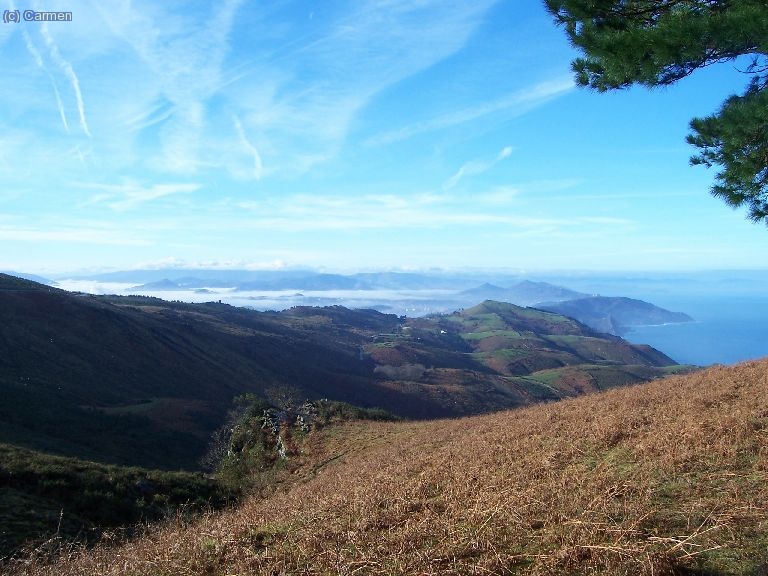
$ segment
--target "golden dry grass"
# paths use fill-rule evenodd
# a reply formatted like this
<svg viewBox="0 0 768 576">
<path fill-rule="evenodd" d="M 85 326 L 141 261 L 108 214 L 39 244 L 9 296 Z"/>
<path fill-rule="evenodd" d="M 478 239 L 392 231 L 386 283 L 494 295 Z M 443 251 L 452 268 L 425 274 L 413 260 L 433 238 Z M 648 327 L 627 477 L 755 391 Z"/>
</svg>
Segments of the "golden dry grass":
<svg viewBox="0 0 768 576">
<path fill-rule="evenodd" d="M 121 575 L 370 574 L 711 574 L 763 574 L 768 551 L 768 360 L 660 380 L 641 386 L 494 415 L 428 423 L 355 423 L 318 433 L 308 442 L 302 462 L 274 494 L 249 500 L 236 509 L 209 516 L 189 524 L 168 524 L 131 543 L 97 548 L 53 564 L 21 562 L 6 567 L 12 575 Z M 686 572 L 682 569 L 705 569 L 709 572 Z"/>
</svg>

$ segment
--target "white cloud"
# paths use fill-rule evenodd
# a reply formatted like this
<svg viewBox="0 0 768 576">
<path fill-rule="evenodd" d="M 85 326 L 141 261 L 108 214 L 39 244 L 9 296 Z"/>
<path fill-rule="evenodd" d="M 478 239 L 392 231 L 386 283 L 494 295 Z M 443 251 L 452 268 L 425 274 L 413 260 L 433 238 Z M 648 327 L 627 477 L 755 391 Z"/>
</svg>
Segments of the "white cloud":
<svg viewBox="0 0 768 576">
<path fill-rule="evenodd" d="M 473 199 L 477 202 L 481 202 L 486 204 L 499 205 L 499 206 L 508 205 L 517 198 L 520 193 L 520 188 L 513 186 L 501 186 L 480 194 L 473 195 Z"/>
<path fill-rule="evenodd" d="M 438 0 L 344 1 L 328 5 L 310 21 L 293 18 L 299 3 L 280 8 L 234 0 L 215 5 L 197 4 L 188 8 L 145 0 L 115 0 L 108 5 L 96 1 L 76 24 L 17 28 L 37 76 L 24 75 L 24 90 L 39 97 L 39 77 L 49 76 L 51 101 L 67 134 L 53 138 L 44 125 L 24 127 L 40 143 L 40 156 L 58 158 L 75 142 L 81 144 L 91 175 L 69 173 L 71 178 L 98 177 L 95 172 L 143 170 L 161 178 L 173 175 L 198 179 L 207 174 L 259 180 L 269 176 L 301 173 L 338 155 L 357 116 L 378 94 L 400 81 L 429 68 L 460 50 L 482 22 L 486 13 L 498 0 L 446 4 Z M 82 26 L 89 40 L 87 47 L 76 32 Z M 91 155 L 86 154 L 81 137 L 88 137 Z M 233 138 L 232 118 L 237 118 Z M 64 162 L 56 169 L 69 170 Z"/>
<path fill-rule="evenodd" d="M 606 228 L 619 228 L 631 224 L 625 219 L 594 216 L 546 217 L 532 215 L 508 205 L 502 210 L 486 197 L 486 209 L 473 197 L 437 195 L 425 193 L 408 196 L 381 195 L 337 196 L 325 196 L 295 195 L 257 202 L 243 202 L 236 205 L 240 212 L 238 219 L 228 220 L 228 225 L 247 230 L 287 232 L 419 229 L 439 229 L 469 227 L 500 226 L 540 234 L 550 234 L 583 228 L 594 230 L 596 224 Z M 510 188 L 496 193 L 516 194 L 517 190 Z M 243 217 L 243 212 L 251 212 L 253 217 Z"/>
<path fill-rule="evenodd" d="M 167 257 L 165 258 L 140 262 L 133 265 L 128 269 L 164 269 L 181 268 L 186 269 L 229 270 L 233 269 L 240 270 L 283 270 L 291 267 L 291 264 L 282 259 L 278 258 L 264 261 L 242 260 L 191 260 L 175 257 Z"/>
<path fill-rule="evenodd" d="M 81 127 L 84 133 L 90 137 L 91 133 L 86 118 L 84 101 L 80 87 L 80 82 L 71 63 L 64 59 L 61 54 L 58 46 L 50 34 L 47 22 L 43 22 L 40 27 L 40 31 L 53 61 L 70 82 L 74 93 Z M 58 91 L 55 87 L 58 98 Z"/>
<path fill-rule="evenodd" d="M 150 99 L 150 108 L 133 110 L 126 119 L 132 131 L 139 133 L 148 128 L 158 129 L 160 152 L 150 164 L 158 173 L 194 174 L 210 164 L 211 158 L 205 151 L 213 137 L 205 132 L 209 124 L 208 109 L 209 100 L 218 94 L 226 83 L 223 70 L 224 61 L 230 47 L 230 33 L 243 0 L 229 0 L 209 9 L 209 13 L 164 10 L 164 6 L 155 4 L 122 2 L 108 7 L 96 4 L 96 8 L 115 35 L 125 41 L 139 58 L 141 80 L 154 94 Z"/>
<path fill-rule="evenodd" d="M 21 31 L 24 42 L 28 52 L 30 53 L 37 67 L 45 72 L 51 83 L 60 117 L 66 132 L 69 132 L 69 127 L 63 102 L 55 80 L 45 66 L 41 55 L 33 43 L 26 28 L 23 28 Z"/>
<path fill-rule="evenodd" d="M 148 245 L 149 241 L 127 235 L 124 230 L 113 231 L 96 228 L 70 227 L 50 228 L 45 230 L 26 227 L 14 227 L 5 225 L 0 228 L 0 240 L 8 242 L 57 242 L 92 244 L 121 245 L 129 246 Z"/>
<path fill-rule="evenodd" d="M 157 101 L 151 103 L 148 107 L 131 108 L 126 112 L 127 117 L 121 119 L 122 123 L 127 130 L 131 132 L 140 132 L 146 129 L 162 123 L 169 119 L 173 115 L 174 109 L 168 100 L 161 98 Z"/>
<path fill-rule="evenodd" d="M 99 194 L 93 195 L 89 200 L 89 204 L 105 204 L 111 209 L 117 211 L 124 211 L 136 208 L 145 203 L 171 195 L 193 193 L 202 187 L 198 184 L 190 183 L 157 184 L 150 186 L 142 186 L 132 182 L 119 185 L 93 184 L 80 184 L 80 188 L 100 190 Z"/>
<path fill-rule="evenodd" d="M 256 147 L 250 142 L 246 136 L 239 118 L 235 116 L 233 121 L 241 143 L 247 154 L 251 155 L 253 162 L 252 178 L 258 180 L 262 178 L 264 170 L 261 157 Z"/>
<path fill-rule="evenodd" d="M 259 80 L 268 86 L 262 90 L 256 89 L 256 104 L 252 89 L 244 94 L 248 101 L 238 100 L 243 107 L 243 125 L 267 146 L 258 146 L 263 158 L 271 153 L 270 164 L 282 170 L 300 171 L 336 155 L 355 118 L 379 92 L 431 66 L 459 50 L 480 21 L 481 17 L 494 1 L 485 1 L 445 6 L 443 2 L 427 1 L 417 3 L 401 1 L 383 3 L 379 1 L 355 2 L 342 17 L 331 17 L 324 26 L 319 24 L 308 37 L 298 39 L 275 51 L 278 55 L 258 71 Z"/>
<path fill-rule="evenodd" d="M 444 182 L 443 187 L 444 190 L 449 190 L 457 185 L 466 176 L 482 174 L 492 168 L 501 161 L 507 158 L 512 154 L 513 150 L 512 146 L 505 146 L 493 160 L 473 160 L 462 165 L 457 172 Z"/>
<path fill-rule="evenodd" d="M 562 77 L 535 85 L 515 92 L 509 96 L 441 115 L 428 120 L 415 123 L 368 138 L 365 143 L 370 146 L 386 145 L 405 140 L 414 136 L 457 126 L 496 113 L 502 112 L 512 116 L 519 116 L 557 97 L 564 95 L 575 87 L 573 81 L 570 77 Z"/>
</svg>

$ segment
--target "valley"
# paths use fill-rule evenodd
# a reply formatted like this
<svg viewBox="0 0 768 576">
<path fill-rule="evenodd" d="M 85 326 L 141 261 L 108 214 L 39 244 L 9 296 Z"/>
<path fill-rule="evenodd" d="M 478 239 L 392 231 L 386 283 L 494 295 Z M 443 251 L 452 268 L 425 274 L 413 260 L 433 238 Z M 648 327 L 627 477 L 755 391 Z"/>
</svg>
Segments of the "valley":
<svg viewBox="0 0 768 576">
<path fill-rule="evenodd" d="M 197 509 L 221 505 L 235 497 L 238 486 L 207 486 L 196 476 L 214 436 L 231 417 L 234 399 L 248 394 L 264 399 L 287 390 L 300 400 L 322 398 L 409 419 L 431 419 L 473 415 L 573 397 L 691 370 L 649 346 L 633 345 L 555 313 L 490 300 L 458 312 L 411 318 L 369 310 L 300 306 L 277 312 L 261 312 L 214 302 L 192 304 L 139 296 L 100 296 L 72 292 L 7 275 L 0 275 L 0 387 L 4 400 L 0 407 L 0 443 L 15 466 L 0 468 L 0 483 L 6 490 L 0 502 L 0 556 L 12 553 L 27 541 L 42 541 L 53 533 L 89 542 L 97 540 L 102 529 L 159 518 L 182 505 L 159 486 L 200 499 Z M 136 482 L 158 484 L 151 497 L 166 502 L 165 507 L 152 504 L 135 491 Z M 119 521 L 90 514 L 89 509 L 109 509 L 123 508 Z M 94 494 L 91 506 L 78 503 L 83 484 Z M 15 511 L 22 503 L 35 513 L 19 516 Z M 111 493 L 128 500 L 114 504 Z M 115 483 L 104 478 L 132 478 Z"/>
<path fill-rule="evenodd" d="M 12 2 L 4 8 L 0 224 L 0 576 L 768 576 L 768 245 L 762 223 L 768 223 L 768 0 L 325 1 L 321 2 Z"/>
<path fill-rule="evenodd" d="M 654 349 L 598 333 L 580 323 L 557 314 L 489 301 L 464 311 L 421 318 L 406 318 L 370 310 L 298 307 L 279 312 L 259 312 L 216 303 L 188 304 L 143 297 L 96 296 L 69 292 L 0 275 L 0 381 L 6 401 L 2 405 L 0 441 L 68 456 L 167 469 L 195 470 L 212 431 L 221 424 L 235 396 L 249 392 L 263 395 L 266 389 L 292 385 L 308 398 L 328 398 L 364 407 L 377 407 L 409 419 L 459 416 L 509 408 L 635 383 L 686 369 Z"/>
<path fill-rule="evenodd" d="M 644 576 L 664 574 L 750 575 L 763 573 L 767 562 L 765 524 L 768 520 L 766 429 L 768 410 L 768 363 L 761 361 L 657 380 L 643 385 L 490 415 L 430 422 L 385 423 L 357 422 L 314 433 L 278 481 L 275 492 L 265 492 L 232 509 L 191 522 L 168 522 L 142 537 L 119 546 L 105 545 L 49 563 L 45 559 L 8 564 L 10 575 L 100 575 L 321 573 L 346 574 L 634 574 Z"/>
</svg>

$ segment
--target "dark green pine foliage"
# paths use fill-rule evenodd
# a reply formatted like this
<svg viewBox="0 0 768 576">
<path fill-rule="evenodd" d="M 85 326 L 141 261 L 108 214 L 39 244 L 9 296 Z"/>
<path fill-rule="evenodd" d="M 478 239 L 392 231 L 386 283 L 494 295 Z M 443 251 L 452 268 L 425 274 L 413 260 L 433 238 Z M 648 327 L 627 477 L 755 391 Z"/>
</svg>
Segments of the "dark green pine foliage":
<svg viewBox="0 0 768 576">
<path fill-rule="evenodd" d="M 546 0 L 546 5 L 558 24 L 563 26 L 572 42 L 584 54 L 572 64 L 578 84 L 602 91 L 624 88 L 636 84 L 652 87 L 671 84 L 706 66 L 739 59 L 739 65 L 751 80 L 743 95 L 730 97 L 715 115 L 692 120 L 688 141 L 701 151 L 690 159 L 692 164 L 720 168 L 711 192 L 733 206 L 747 206 L 751 220 L 768 222 L 768 97 L 765 90 L 768 83 L 768 0 Z"/>
<path fill-rule="evenodd" d="M 700 164 L 710 167 L 717 165 L 725 167 L 716 176 L 717 183 L 712 187 L 712 193 L 734 207 L 745 205 L 749 207 L 749 216 L 752 220 L 768 222 L 768 93 L 765 89 L 767 78 L 756 78 L 744 96 L 733 96 L 726 100 L 719 112 L 711 116 L 692 120 L 691 127 L 694 133 L 688 136 L 688 142 L 699 148 L 700 154 L 691 158 L 692 165 Z"/>
</svg>

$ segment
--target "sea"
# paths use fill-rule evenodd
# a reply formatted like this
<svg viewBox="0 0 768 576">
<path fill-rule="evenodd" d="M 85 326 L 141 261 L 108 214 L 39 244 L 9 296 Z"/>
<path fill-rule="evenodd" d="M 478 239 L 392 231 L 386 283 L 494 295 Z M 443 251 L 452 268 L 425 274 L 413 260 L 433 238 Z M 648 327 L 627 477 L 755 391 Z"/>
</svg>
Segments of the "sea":
<svg viewBox="0 0 768 576">
<path fill-rule="evenodd" d="M 623 337 L 633 343 L 648 344 L 661 351 L 679 363 L 706 366 L 714 364 L 732 364 L 748 360 L 768 357 L 768 296 L 746 296 L 714 295 L 710 294 L 658 300 L 653 303 L 668 309 L 684 312 L 694 318 L 694 322 L 635 327 Z"/>
</svg>

